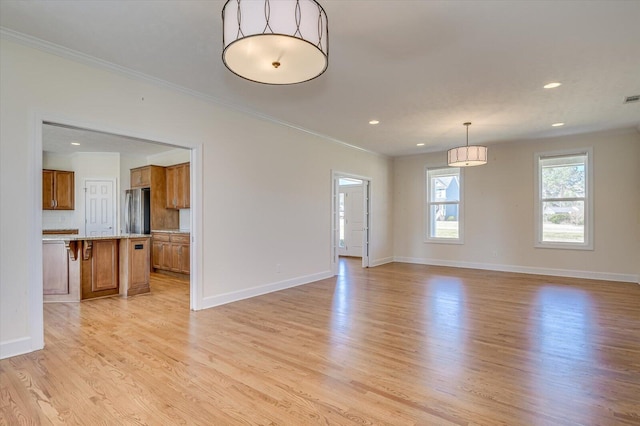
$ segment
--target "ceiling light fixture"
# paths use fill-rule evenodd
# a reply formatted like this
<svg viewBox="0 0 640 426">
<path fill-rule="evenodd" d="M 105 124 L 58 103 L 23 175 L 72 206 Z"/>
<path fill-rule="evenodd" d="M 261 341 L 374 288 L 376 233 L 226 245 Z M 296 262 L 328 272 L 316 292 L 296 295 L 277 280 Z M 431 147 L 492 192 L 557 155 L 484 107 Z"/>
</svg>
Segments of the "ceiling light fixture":
<svg viewBox="0 0 640 426">
<path fill-rule="evenodd" d="M 228 0 L 222 9 L 223 29 L 223 48 L 222 59 L 226 67 L 232 72 L 245 79 L 264 84 L 281 85 L 300 83 L 311 80 L 324 73 L 328 65 L 328 26 L 326 13 L 316 0 Z"/>
<path fill-rule="evenodd" d="M 79 146 L 81 144 L 78 142 L 71 142 L 70 144 L 75 146 Z"/>
<path fill-rule="evenodd" d="M 562 85 L 561 83 L 557 82 L 552 82 L 543 86 L 544 89 L 549 89 L 556 88 Z"/>
<path fill-rule="evenodd" d="M 467 131 L 466 146 L 459 147 L 448 150 L 448 166 L 461 167 L 483 165 L 487 163 L 487 147 L 483 146 L 475 145 L 470 146 L 468 140 L 468 132 L 469 126 L 473 123 L 467 122 L 462 124 L 467 127 Z"/>
<path fill-rule="evenodd" d="M 416 146 L 420 147 L 425 145 L 425 143 L 420 143 L 416 144 Z"/>
<path fill-rule="evenodd" d="M 378 120 L 371 120 L 370 119 L 369 124 L 374 125 L 376 125 L 380 123 L 380 121 Z"/>
<path fill-rule="evenodd" d="M 550 126 L 554 127 L 558 127 L 563 126 L 566 124 L 563 122 L 556 122 L 558 123 L 554 123 Z"/>
</svg>

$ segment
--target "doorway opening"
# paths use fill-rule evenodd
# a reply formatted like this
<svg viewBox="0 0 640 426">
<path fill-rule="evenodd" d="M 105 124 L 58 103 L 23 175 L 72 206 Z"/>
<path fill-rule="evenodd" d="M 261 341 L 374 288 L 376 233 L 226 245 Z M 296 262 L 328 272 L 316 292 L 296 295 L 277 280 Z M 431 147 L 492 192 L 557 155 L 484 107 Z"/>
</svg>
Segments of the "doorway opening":
<svg viewBox="0 0 640 426">
<path fill-rule="evenodd" d="M 62 124 L 56 121 L 37 120 L 38 130 L 34 146 L 42 154 L 36 161 L 35 190 L 42 189 L 41 170 L 61 170 L 72 173 L 75 177 L 71 190 L 75 195 L 75 206 L 64 210 L 38 210 L 42 231 L 50 234 L 57 230 L 89 236 L 106 236 L 130 233 L 125 227 L 128 211 L 125 207 L 126 194 L 133 184 L 131 169 L 154 165 L 160 170 L 179 163 L 187 166 L 183 178 L 186 190 L 186 199 L 191 200 L 191 204 L 181 205 L 171 211 L 173 231 L 190 234 L 176 252 L 180 254 L 181 269 L 194 272 L 183 277 L 189 282 L 190 308 L 197 311 L 199 304 L 197 278 L 196 250 L 188 250 L 196 241 L 193 231 L 195 227 L 195 205 L 199 205 L 197 197 L 195 173 L 196 169 L 191 166 L 195 159 L 197 149 L 147 139 L 91 129 L 87 126 L 72 124 Z M 33 287 L 33 292 L 39 294 L 42 304 L 43 282 L 41 278 Z M 155 185 L 156 191 L 161 187 L 164 192 L 164 179 Z M 165 228 L 169 228 L 169 221 L 156 221 Z M 42 265 L 42 250 L 36 260 Z M 147 227 L 144 232 L 133 232 L 149 234 L 151 229 Z M 146 223 L 153 224 L 153 220 L 149 218 Z M 190 258 L 185 259 L 184 252 Z"/>
<path fill-rule="evenodd" d="M 332 172 L 332 271 L 334 275 L 338 275 L 339 261 L 340 256 L 346 257 L 361 258 L 362 267 L 369 267 L 370 219 L 371 192 L 370 194 L 371 179 L 363 176 L 339 172 Z"/>
</svg>

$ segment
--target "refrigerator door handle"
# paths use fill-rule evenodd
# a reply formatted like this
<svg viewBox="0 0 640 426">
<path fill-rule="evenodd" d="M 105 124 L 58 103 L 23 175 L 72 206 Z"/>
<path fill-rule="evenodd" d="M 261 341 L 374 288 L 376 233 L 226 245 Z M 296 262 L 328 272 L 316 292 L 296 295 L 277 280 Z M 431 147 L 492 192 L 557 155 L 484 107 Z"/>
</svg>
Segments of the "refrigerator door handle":
<svg viewBox="0 0 640 426">
<path fill-rule="evenodd" d="M 130 230 L 130 221 L 132 212 L 131 209 L 132 206 L 131 199 L 132 194 L 131 193 L 127 191 L 125 199 L 125 233 L 131 233 Z"/>
</svg>

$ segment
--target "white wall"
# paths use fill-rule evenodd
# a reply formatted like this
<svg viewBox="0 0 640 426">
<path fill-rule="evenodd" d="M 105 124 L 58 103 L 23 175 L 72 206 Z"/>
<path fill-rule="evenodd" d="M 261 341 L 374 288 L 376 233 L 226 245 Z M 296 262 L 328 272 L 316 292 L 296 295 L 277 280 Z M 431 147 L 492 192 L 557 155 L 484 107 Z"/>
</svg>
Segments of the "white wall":
<svg viewBox="0 0 640 426">
<path fill-rule="evenodd" d="M 394 158 L 395 187 L 394 200 L 394 253 L 397 260 L 420 263 L 459 266 L 629 281 L 637 281 L 640 261 L 640 169 L 640 135 L 635 129 L 624 132 L 612 132 L 494 145 L 489 146 L 489 163 L 484 166 L 466 168 L 464 172 L 465 200 L 465 241 L 463 245 L 425 243 L 423 239 L 424 167 L 446 166 L 446 153 Z M 534 152 L 593 147 L 594 155 L 594 214 L 595 222 L 593 251 L 534 248 Z"/>
<path fill-rule="evenodd" d="M 33 49 L 3 38 L 0 43 L 0 231 L 0 358 L 42 347 L 41 294 L 32 290 L 41 284 L 40 202 L 40 156 L 38 118 L 199 149 L 202 168 L 195 173 L 196 184 L 201 192 L 201 228 L 191 225 L 196 237 L 194 257 L 199 269 L 193 272 L 201 282 L 202 307 L 329 275 L 331 266 L 330 229 L 331 169 L 372 177 L 374 227 L 372 231 L 371 261 L 392 258 L 391 219 L 391 160 L 331 142 L 320 137 L 269 122 L 187 94 Z M 121 162 L 121 185 L 128 185 L 123 177 L 126 160 Z M 276 272 L 276 263 L 281 265 L 280 273 Z"/>
</svg>

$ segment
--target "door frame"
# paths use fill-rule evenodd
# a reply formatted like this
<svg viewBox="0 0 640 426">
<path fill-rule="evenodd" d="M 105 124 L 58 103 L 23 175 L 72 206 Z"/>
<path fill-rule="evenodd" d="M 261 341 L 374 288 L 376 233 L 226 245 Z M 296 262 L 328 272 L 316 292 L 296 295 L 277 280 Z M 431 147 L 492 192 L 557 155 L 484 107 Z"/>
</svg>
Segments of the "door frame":
<svg viewBox="0 0 640 426">
<path fill-rule="evenodd" d="M 371 208 L 372 180 L 370 177 L 332 170 L 331 177 L 331 218 L 330 222 L 331 244 L 331 269 L 334 276 L 338 274 L 339 252 L 339 206 L 338 199 L 340 178 L 349 178 L 358 179 L 363 182 L 363 231 L 362 254 L 362 267 L 366 268 L 370 266 L 370 249 L 372 222 Z"/>
<path fill-rule="evenodd" d="M 89 178 L 85 178 L 83 184 L 83 204 L 84 208 L 83 212 L 84 222 L 84 232 L 86 236 L 87 224 L 87 182 L 96 181 L 111 182 L 113 186 L 112 203 L 112 214 L 114 225 L 113 232 L 114 236 L 120 228 L 119 217 L 117 213 L 119 210 L 119 197 L 116 195 L 120 193 L 120 189 L 118 184 L 118 180 L 114 178 L 104 178 L 93 177 Z"/>
<path fill-rule="evenodd" d="M 28 143 L 31 153 L 27 166 L 31 196 L 28 201 L 31 221 L 35 224 L 28 233 L 27 242 L 33 267 L 29 268 L 27 288 L 28 300 L 28 324 L 32 351 L 42 349 L 44 344 L 43 285 L 42 208 L 43 124 L 53 123 L 95 131 L 141 139 L 190 150 L 190 190 L 191 240 L 190 309 L 194 311 L 203 309 L 203 294 L 202 261 L 203 251 L 199 236 L 203 228 L 202 177 L 203 160 L 202 162 L 203 144 L 177 140 L 167 141 L 162 136 L 140 133 L 127 128 L 109 127 L 48 112 L 36 112 L 31 117 L 31 131 Z"/>
</svg>

